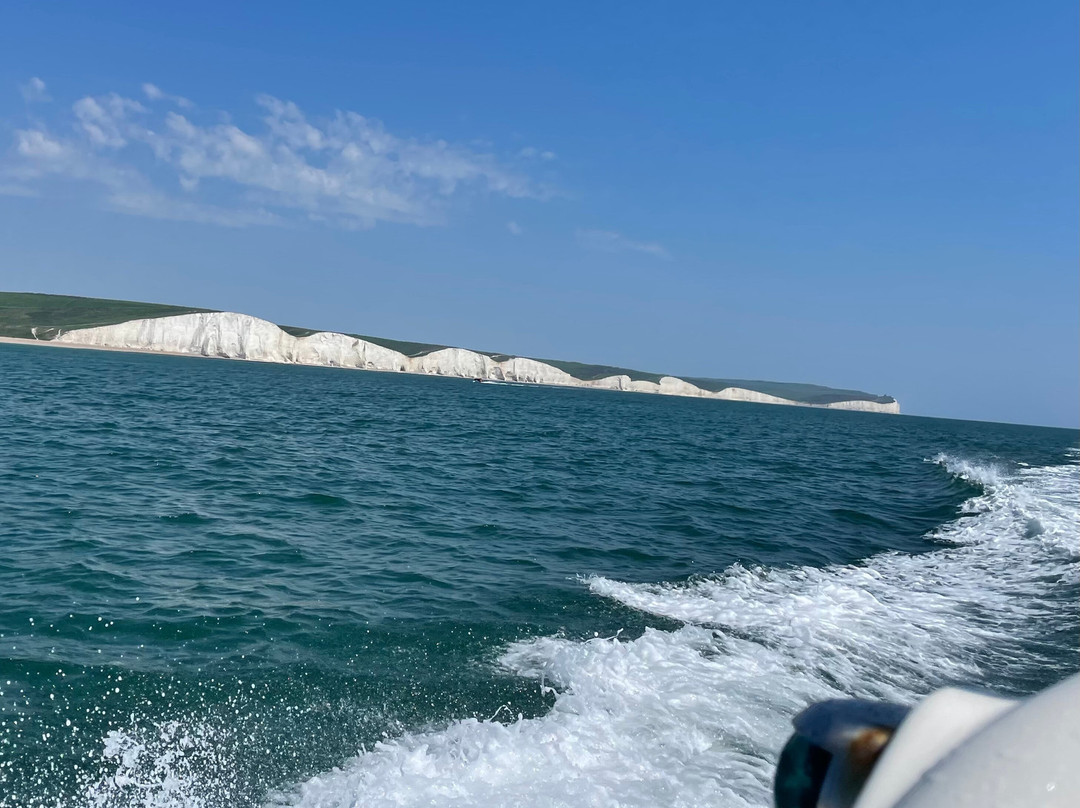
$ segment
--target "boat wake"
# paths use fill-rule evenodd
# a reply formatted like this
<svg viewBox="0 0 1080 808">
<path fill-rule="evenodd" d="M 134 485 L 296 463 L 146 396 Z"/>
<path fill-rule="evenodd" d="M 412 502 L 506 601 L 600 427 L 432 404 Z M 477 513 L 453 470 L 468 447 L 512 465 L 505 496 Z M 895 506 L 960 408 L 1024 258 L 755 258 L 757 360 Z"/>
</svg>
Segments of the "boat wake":
<svg viewBox="0 0 1080 808">
<path fill-rule="evenodd" d="M 394 805 L 616 806 L 768 806 L 773 762 L 789 731 L 789 718 L 809 702 L 840 695 L 908 701 L 947 683 L 1005 685 L 1047 673 L 1040 643 L 1049 626 L 1074 624 L 1078 580 L 1077 489 L 1080 465 L 1021 469 L 1014 473 L 943 456 L 934 459 L 951 473 L 983 486 L 983 493 L 966 503 L 963 514 L 928 537 L 937 547 L 921 555 L 883 554 L 860 565 L 785 569 L 731 568 L 723 574 L 679 584 L 630 584 L 597 577 L 583 579 L 592 592 L 638 610 L 684 622 L 676 631 L 647 630 L 638 639 L 596 638 L 584 642 L 548 636 L 514 644 L 500 657 L 503 667 L 560 691 L 553 709 L 543 717 L 510 722 L 462 721 L 442 730 L 395 739 L 273 798 L 271 804 L 311 808 Z"/>
<path fill-rule="evenodd" d="M 1080 473 L 1075 456 L 1067 465 L 1007 470 L 942 456 L 930 461 L 982 488 L 956 519 L 929 535 L 927 553 L 885 553 L 857 565 L 765 569 L 736 566 L 714 576 L 669 584 L 639 584 L 592 576 L 581 580 L 595 595 L 684 624 L 675 630 L 648 629 L 636 639 L 542 637 L 512 644 L 499 657 L 501 667 L 558 693 L 549 713 L 535 719 L 460 721 L 434 731 L 408 734 L 380 743 L 337 768 L 268 796 L 266 805 L 299 808 L 378 808 L 382 806 L 768 806 L 774 760 L 788 733 L 790 717 L 811 701 L 843 695 L 909 702 L 942 685 L 960 682 L 1020 693 L 1068 674 L 1051 660 L 1069 658 L 1052 640 L 1056 630 L 1072 642 L 1080 582 L 1077 491 Z M 216 807 L 199 782 L 188 782 L 174 768 L 167 796 L 138 805 Z M 105 779 L 82 803 L 102 807 L 122 804 Z M 111 765 L 124 764 L 125 740 L 120 732 L 110 735 Z"/>
</svg>

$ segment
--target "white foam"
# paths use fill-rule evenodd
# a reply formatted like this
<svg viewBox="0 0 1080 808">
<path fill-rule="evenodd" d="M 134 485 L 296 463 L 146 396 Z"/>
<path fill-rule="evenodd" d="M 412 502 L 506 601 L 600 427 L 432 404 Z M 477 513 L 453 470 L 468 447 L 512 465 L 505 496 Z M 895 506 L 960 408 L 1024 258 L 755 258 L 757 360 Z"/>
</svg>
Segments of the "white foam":
<svg viewBox="0 0 1080 808">
<path fill-rule="evenodd" d="M 616 806 L 767 805 L 773 762 L 795 712 L 810 701 L 843 694 L 908 701 L 947 681 L 980 682 L 980 651 L 1013 643 L 1036 620 L 1073 620 L 1043 596 L 1076 577 L 1079 467 L 1072 465 L 1007 472 L 942 456 L 936 460 L 954 473 L 987 486 L 961 517 L 930 536 L 944 545 L 924 555 L 883 554 L 862 565 L 765 570 L 733 567 L 720 576 L 677 585 L 629 584 L 596 577 L 586 581 L 593 592 L 641 610 L 688 624 L 671 632 L 650 629 L 633 641 L 611 638 L 581 642 L 549 637 L 513 644 L 500 659 L 506 669 L 562 690 L 549 714 L 504 725 L 493 721 L 461 721 L 442 730 L 395 739 L 271 799 L 271 804 L 309 808 L 353 808 L 357 806 Z"/>
<path fill-rule="evenodd" d="M 333 770 L 267 797 L 267 805 L 301 808 L 380 808 L 384 806 L 766 806 L 775 757 L 789 731 L 790 717 L 809 702 L 844 694 L 908 701 L 949 681 L 981 683 L 988 650 L 1023 666 L 1025 632 L 1043 632 L 1075 623 L 1075 604 L 1052 595 L 1079 582 L 1080 465 L 1006 470 L 942 456 L 934 460 L 952 473 L 986 486 L 984 493 L 965 504 L 964 515 L 930 535 L 932 551 L 919 555 L 885 553 L 858 565 L 762 569 L 735 566 L 716 576 L 679 584 L 631 584 L 598 577 L 583 580 L 592 592 L 636 609 L 685 623 L 675 631 L 649 629 L 637 639 L 543 637 L 510 645 L 499 659 L 504 669 L 559 691 L 553 708 L 543 717 L 506 722 L 469 720 L 383 742 Z M 225 772 L 218 783 L 207 783 L 198 773 L 230 765 L 216 760 L 214 738 L 168 725 L 155 731 L 116 731 L 105 740 L 102 773 L 78 804 L 98 808 L 138 805 L 148 808 L 224 808 L 231 785 Z"/>
</svg>

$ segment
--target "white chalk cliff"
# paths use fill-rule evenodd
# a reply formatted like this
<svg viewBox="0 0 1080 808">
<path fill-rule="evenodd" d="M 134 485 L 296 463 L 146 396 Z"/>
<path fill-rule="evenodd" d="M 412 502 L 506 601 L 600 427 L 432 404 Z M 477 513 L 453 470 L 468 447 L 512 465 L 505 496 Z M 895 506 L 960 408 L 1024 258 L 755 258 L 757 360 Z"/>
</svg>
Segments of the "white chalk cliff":
<svg viewBox="0 0 1080 808">
<path fill-rule="evenodd" d="M 899 413 L 899 402 L 882 403 L 860 400 L 841 401 L 824 405 L 810 405 L 733 386 L 716 392 L 705 390 L 676 377 L 663 376 L 658 383 L 618 375 L 584 382 L 547 363 L 517 356 L 499 362 L 486 355 L 459 348 L 445 348 L 414 358 L 385 347 L 340 333 L 322 332 L 296 338 L 269 321 L 238 313 L 214 312 L 135 320 L 114 325 L 74 330 L 57 335 L 55 342 L 97 347 L 175 353 L 269 362 L 327 366 L 580 387 L 716 399 L 892 413 Z"/>
</svg>

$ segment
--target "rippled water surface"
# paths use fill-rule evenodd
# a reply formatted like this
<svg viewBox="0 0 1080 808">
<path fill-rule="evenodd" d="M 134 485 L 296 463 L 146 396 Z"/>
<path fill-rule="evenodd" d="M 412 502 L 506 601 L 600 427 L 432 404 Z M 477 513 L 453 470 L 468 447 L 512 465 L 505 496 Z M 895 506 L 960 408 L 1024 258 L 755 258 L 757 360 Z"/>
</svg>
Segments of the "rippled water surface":
<svg viewBox="0 0 1080 808">
<path fill-rule="evenodd" d="M 576 390 L 477 385 L 461 380 L 0 344 L 0 808 L 31 806 L 232 806 L 529 805 L 767 805 L 771 765 L 793 714 L 811 700 L 846 694 L 911 701 L 948 682 L 1026 694 L 1077 670 L 1080 465 L 1073 431 Z"/>
</svg>

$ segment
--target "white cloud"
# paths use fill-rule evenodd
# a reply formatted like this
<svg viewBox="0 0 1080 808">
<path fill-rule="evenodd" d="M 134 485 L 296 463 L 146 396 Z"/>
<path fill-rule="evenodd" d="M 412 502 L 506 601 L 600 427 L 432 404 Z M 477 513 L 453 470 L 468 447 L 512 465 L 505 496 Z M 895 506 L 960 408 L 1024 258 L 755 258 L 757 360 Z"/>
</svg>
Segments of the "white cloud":
<svg viewBox="0 0 1080 808">
<path fill-rule="evenodd" d="M 16 133 L 16 153 L 23 159 L 0 172 L 0 179 L 6 176 L 17 181 L 18 185 L 10 186 L 0 183 L 0 193 L 22 196 L 41 196 L 41 190 L 52 191 L 56 182 L 80 182 L 94 189 L 99 207 L 122 213 L 152 218 L 210 223 L 235 227 L 257 224 L 284 224 L 283 220 L 272 212 L 253 206 L 238 210 L 186 199 L 176 199 L 158 190 L 138 171 L 111 161 L 100 153 L 60 141 L 43 130 L 21 130 Z"/>
<path fill-rule="evenodd" d="M 643 253 L 666 260 L 670 259 L 670 254 L 665 247 L 656 242 L 647 242 L 631 240 L 616 231 L 596 230 L 577 230 L 577 237 L 580 244 L 588 249 L 612 253 L 635 252 Z"/>
<path fill-rule="evenodd" d="M 17 130 L 15 134 L 16 138 L 16 152 L 24 157 L 34 160 L 55 161 L 63 158 L 70 154 L 70 149 L 64 144 L 40 130 Z"/>
<path fill-rule="evenodd" d="M 518 153 L 519 157 L 527 159 L 539 159 L 547 161 L 556 159 L 556 155 L 553 151 L 547 150 L 541 150 L 535 147 L 530 146 L 521 149 Z"/>
<path fill-rule="evenodd" d="M 20 92 L 27 103 L 34 102 L 46 102 L 52 100 L 48 93 L 46 84 L 40 77 L 31 77 L 25 84 L 19 85 Z"/>
<path fill-rule="evenodd" d="M 348 111 L 312 121 L 293 103 L 265 95 L 255 99 L 263 111 L 260 126 L 237 127 L 226 113 L 213 115 L 210 123 L 174 110 L 161 110 L 116 94 L 81 98 L 71 107 L 71 119 L 56 122 L 55 131 L 71 130 L 72 135 L 55 135 L 43 124 L 17 131 L 12 159 L 0 164 L 0 179 L 15 178 L 21 187 L 65 181 L 83 183 L 104 207 L 138 215 L 235 225 L 284 224 L 299 218 L 350 228 L 367 228 L 381 221 L 428 225 L 443 221 L 453 201 L 465 194 L 484 193 L 516 198 L 545 198 L 550 194 L 527 177 L 504 167 L 493 155 L 438 140 L 404 137 L 388 132 L 381 122 Z M 150 83 L 141 88 L 148 101 L 177 100 Z"/>
<path fill-rule="evenodd" d="M 93 145 L 118 149 L 128 144 L 124 131 L 130 127 L 126 126 L 129 115 L 147 112 L 144 106 L 135 101 L 112 94 L 97 98 L 85 97 L 73 104 L 73 111 L 84 134 Z"/>
<path fill-rule="evenodd" d="M 166 93 L 157 86 L 149 82 L 141 84 L 141 88 L 144 94 L 149 101 L 167 100 L 172 102 L 183 109 L 191 108 L 193 105 L 191 101 L 181 96 L 171 95 Z"/>
<path fill-rule="evenodd" d="M 517 236 L 521 235 L 524 232 L 522 227 L 518 223 L 514 221 L 508 221 L 506 226 L 508 230 L 512 235 Z"/>
</svg>

